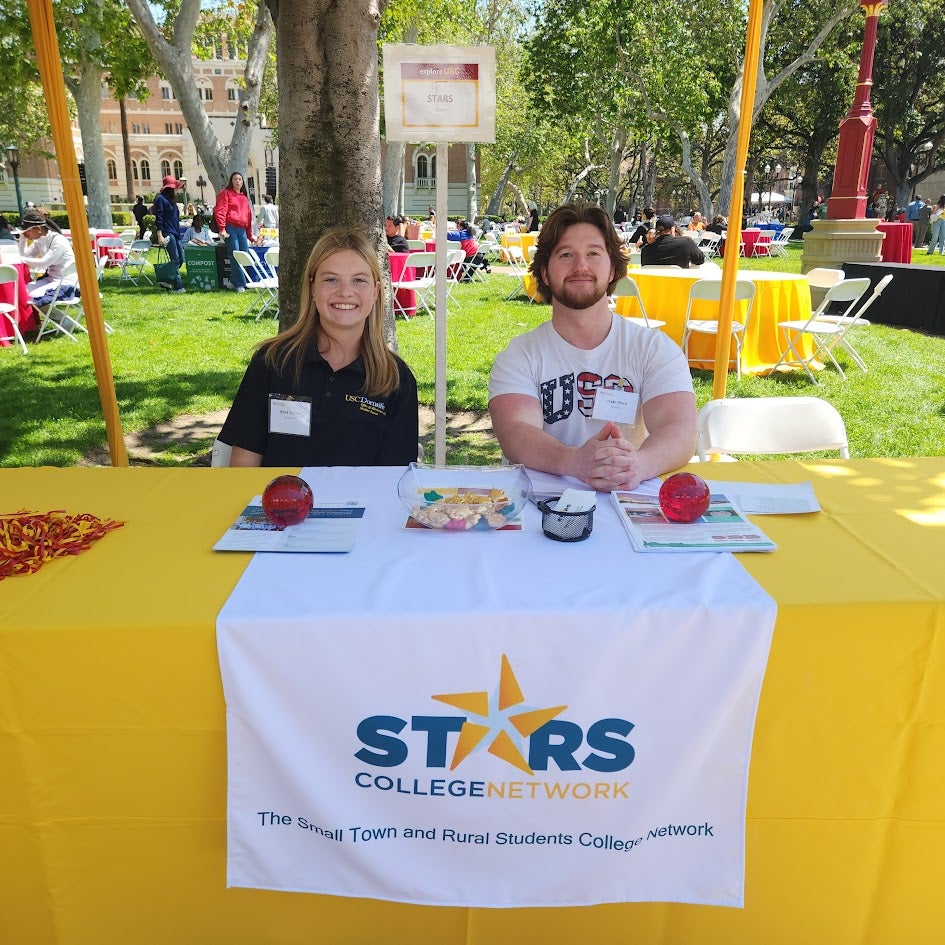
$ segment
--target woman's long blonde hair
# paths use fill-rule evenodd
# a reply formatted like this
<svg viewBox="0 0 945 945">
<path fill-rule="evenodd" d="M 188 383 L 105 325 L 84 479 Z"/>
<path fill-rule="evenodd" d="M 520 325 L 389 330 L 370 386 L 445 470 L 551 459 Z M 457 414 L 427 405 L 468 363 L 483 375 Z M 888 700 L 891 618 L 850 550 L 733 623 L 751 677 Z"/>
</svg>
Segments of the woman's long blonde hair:
<svg viewBox="0 0 945 945">
<path fill-rule="evenodd" d="M 397 360 L 386 344 L 384 338 L 384 290 L 378 258 L 368 235 L 363 231 L 347 227 L 334 227 L 325 232 L 313 247 L 303 271 L 299 318 L 293 325 L 275 337 L 264 341 L 259 347 L 268 366 L 285 373 L 292 364 L 296 383 L 300 383 L 303 364 L 322 337 L 321 318 L 313 299 L 312 284 L 321 265 L 331 256 L 341 251 L 352 250 L 363 258 L 380 289 L 371 312 L 365 323 L 359 351 L 365 371 L 364 395 L 386 397 L 398 389 L 400 380 Z"/>
</svg>

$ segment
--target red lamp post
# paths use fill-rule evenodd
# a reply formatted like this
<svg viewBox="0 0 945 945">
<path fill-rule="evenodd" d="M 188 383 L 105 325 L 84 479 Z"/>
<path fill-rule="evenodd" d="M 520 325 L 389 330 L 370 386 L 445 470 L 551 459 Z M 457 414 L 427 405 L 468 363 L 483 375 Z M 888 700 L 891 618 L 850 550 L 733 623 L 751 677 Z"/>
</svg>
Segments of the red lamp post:
<svg viewBox="0 0 945 945">
<path fill-rule="evenodd" d="M 866 14 L 864 37 L 855 96 L 849 111 L 841 123 L 832 192 L 827 204 L 827 218 L 838 220 L 865 219 L 870 160 L 876 124 L 870 100 L 873 64 L 879 16 L 889 0 L 859 0 Z"/>
</svg>

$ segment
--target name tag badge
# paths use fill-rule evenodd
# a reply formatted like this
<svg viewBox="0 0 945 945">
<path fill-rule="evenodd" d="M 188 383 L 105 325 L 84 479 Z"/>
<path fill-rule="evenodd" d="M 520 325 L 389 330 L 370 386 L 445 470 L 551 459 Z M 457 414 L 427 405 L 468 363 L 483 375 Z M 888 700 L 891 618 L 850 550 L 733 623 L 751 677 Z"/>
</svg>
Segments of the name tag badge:
<svg viewBox="0 0 945 945">
<path fill-rule="evenodd" d="M 598 389 L 595 395 L 592 418 L 604 421 L 611 421 L 625 425 L 634 426 L 636 419 L 639 400 L 639 394 L 635 392 L 613 389 Z"/>
<path fill-rule="evenodd" d="M 312 403 L 311 398 L 288 398 L 283 395 L 275 394 L 270 394 L 269 427 L 269 432 L 283 434 L 301 436 L 309 436 L 311 429 L 311 413 Z"/>
</svg>

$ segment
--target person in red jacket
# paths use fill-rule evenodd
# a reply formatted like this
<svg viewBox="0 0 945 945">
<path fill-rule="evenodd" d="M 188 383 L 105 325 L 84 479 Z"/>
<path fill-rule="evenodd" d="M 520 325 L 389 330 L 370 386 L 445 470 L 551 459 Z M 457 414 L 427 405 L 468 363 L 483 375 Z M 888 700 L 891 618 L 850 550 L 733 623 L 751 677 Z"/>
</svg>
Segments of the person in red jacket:
<svg viewBox="0 0 945 945">
<path fill-rule="evenodd" d="M 240 269 L 233 259 L 234 250 L 249 251 L 249 236 L 252 232 L 253 224 L 253 210 L 246 192 L 244 177 L 240 172 L 233 172 L 230 176 L 228 184 L 218 192 L 214 210 L 214 216 L 220 234 L 224 236 L 230 261 L 230 283 L 236 292 L 241 293 L 245 291 L 245 280 Z"/>
</svg>

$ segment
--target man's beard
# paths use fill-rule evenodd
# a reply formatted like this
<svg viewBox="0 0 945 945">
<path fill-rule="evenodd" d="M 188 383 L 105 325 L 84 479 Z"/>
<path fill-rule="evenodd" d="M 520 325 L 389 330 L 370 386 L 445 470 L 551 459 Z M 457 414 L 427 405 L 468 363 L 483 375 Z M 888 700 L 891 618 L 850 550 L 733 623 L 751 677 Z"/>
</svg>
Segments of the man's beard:
<svg viewBox="0 0 945 945">
<path fill-rule="evenodd" d="M 583 310 L 589 308 L 598 303 L 606 293 L 606 286 L 595 280 L 593 285 L 583 284 L 579 287 L 573 287 L 564 281 L 558 286 L 552 288 L 552 295 L 554 299 L 569 308 L 576 310 Z"/>
</svg>

